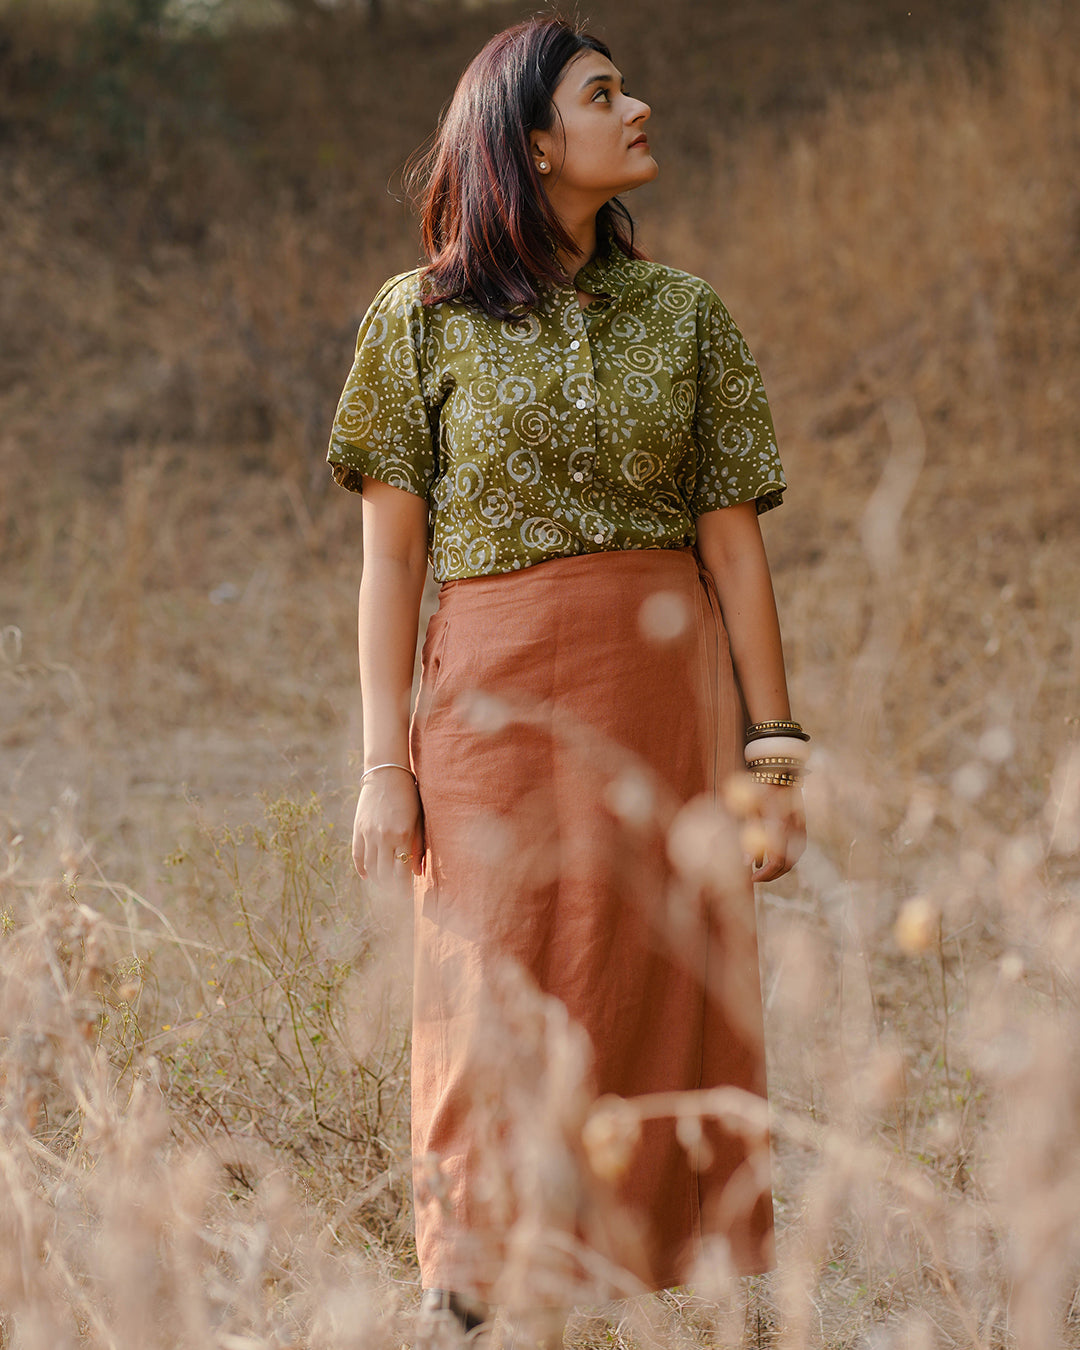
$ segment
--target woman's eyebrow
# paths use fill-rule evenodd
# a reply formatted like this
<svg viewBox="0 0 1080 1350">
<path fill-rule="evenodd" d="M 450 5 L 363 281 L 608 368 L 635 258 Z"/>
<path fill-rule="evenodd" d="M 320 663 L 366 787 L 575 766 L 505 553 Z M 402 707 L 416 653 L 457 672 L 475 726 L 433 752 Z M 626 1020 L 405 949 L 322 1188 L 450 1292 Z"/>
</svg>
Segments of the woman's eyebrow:
<svg viewBox="0 0 1080 1350">
<path fill-rule="evenodd" d="M 579 92 L 585 90 L 591 85 L 599 83 L 614 83 L 615 77 L 609 74 L 601 73 L 589 77 L 583 82 Z M 620 88 L 625 89 L 625 76 L 619 75 Z"/>
</svg>

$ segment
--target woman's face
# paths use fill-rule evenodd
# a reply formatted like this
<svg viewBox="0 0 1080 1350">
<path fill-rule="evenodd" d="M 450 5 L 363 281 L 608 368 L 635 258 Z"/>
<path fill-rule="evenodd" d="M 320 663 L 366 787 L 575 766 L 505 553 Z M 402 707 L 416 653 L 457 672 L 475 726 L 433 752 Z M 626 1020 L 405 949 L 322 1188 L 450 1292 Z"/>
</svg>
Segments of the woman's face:
<svg viewBox="0 0 1080 1350">
<path fill-rule="evenodd" d="M 597 52 L 586 49 L 571 60 L 564 69 L 551 99 L 557 112 L 550 131 L 531 133 L 534 157 L 549 198 L 558 211 L 557 197 L 569 206 L 572 200 L 596 210 L 613 196 L 653 180 L 659 171 L 645 136 L 645 123 L 652 113 L 648 105 L 624 92 L 622 76 L 609 59 Z M 547 172 L 539 168 L 540 163 L 547 163 Z"/>
</svg>

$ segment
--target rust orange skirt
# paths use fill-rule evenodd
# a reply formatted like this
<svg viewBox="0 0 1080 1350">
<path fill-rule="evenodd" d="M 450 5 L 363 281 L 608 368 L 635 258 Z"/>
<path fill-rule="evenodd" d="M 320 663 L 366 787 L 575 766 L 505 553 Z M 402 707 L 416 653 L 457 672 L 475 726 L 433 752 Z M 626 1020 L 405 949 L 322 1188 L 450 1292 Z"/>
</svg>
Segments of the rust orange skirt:
<svg viewBox="0 0 1080 1350">
<path fill-rule="evenodd" d="M 687 1282 L 704 1250 L 746 1274 L 771 1264 L 772 1220 L 766 1141 L 735 1128 L 657 1116 L 637 1131 L 618 1111 L 583 1126 L 599 1095 L 627 1098 L 729 1085 L 764 1095 L 765 1071 L 752 886 L 740 862 L 721 898 L 679 861 L 672 831 L 694 840 L 687 815 L 714 801 L 718 782 L 741 766 L 743 715 L 712 580 L 690 550 L 646 550 L 557 559 L 507 575 L 445 583 L 424 643 L 422 680 L 412 727 L 412 751 L 424 812 L 426 857 L 416 889 L 412 1110 L 417 1245 L 423 1283 L 524 1306 L 579 1303 Z"/>
</svg>

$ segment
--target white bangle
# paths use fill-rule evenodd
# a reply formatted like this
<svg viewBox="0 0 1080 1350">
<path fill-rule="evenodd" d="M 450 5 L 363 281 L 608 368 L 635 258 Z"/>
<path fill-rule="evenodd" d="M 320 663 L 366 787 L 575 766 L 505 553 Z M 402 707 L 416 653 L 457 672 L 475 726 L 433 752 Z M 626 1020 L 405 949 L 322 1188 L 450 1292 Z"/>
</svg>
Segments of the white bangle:
<svg viewBox="0 0 1080 1350">
<path fill-rule="evenodd" d="M 359 780 L 359 785 L 363 784 L 365 779 L 370 775 L 382 769 L 394 768 L 399 769 L 407 773 L 416 782 L 415 774 L 408 766 L 394 762 L 387 762 L 372 766 L 362 773 Z"/>
<path fill-rule="evenodd" d="M 747 765 L 751 765 L 757 760 L 764 758 L 782 756 L 795 760 L 804 765 L 809 756 L 809 748 L 805 741 L 792 737 L 777 736 L 757 739 L 747 744 L 744 750 L 744 760 Z"/>
</svg>

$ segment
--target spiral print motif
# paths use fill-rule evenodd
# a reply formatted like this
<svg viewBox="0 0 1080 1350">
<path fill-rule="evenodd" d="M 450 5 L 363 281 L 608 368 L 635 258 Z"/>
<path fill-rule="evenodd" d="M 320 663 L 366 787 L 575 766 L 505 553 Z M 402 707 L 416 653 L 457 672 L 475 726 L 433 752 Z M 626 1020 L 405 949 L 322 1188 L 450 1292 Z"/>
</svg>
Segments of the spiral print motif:
<svg viewBox="0 0 1080 1350">
<path fill-rule="evenodd" d="M 624 476 L 632 485 L 640 488 L 660 475 L 663 469 L 663 461 L 656 455 L 649 451 L 637 450 L 625 456 L 621 463 L 621 469 Z"/>
<path fill-rule="evenodd" d="M 696 392 L 694 382 L 688 378 L 677 382 L 672 386 L 671 399 L 673 409 L 679 418 L 687 421 L 694 412 L 696 401 Z"/>
<path fill-rule="evenodd" d="M 568 458 L 568 469 L 572 475 L 579 472 L 588 477 L 592 472 L 595 461 L 595 453 L 591 448 L 584 447 L 573 450 Z"/>
<path fill-rule="evenodd" d="M 516 318 L 503 320 L 500 325 L 503 336 L 514 342 L 526 344 L 535 342 L 541 333 L 541 325 L 537 316 L 532 313 Z"/>
<path fill-rule="evenodd" d="M 421 395 L 414 395 L 406 401 L 402 409 L 401 415 L 406 424 L 414 428 L 429 427 L 426 408 Z"/>
<path fill-rule="evenodd" d="M 551 434 L 551 420 L 547 412 L 536 403 L 516 409 L 513 419 L 513 428 L 521 440 L 529 444 L 539 444 L 547 441 Z"/>
<path fill-rule="evenodd" d="M 437 511 L 444 509 L 453 495 L 454 486 L 452 478 L 447 475 L 436 479 L 431 490 L 431 501 L 433 508 Z"/>
<path fill-rule="evenodd" d="M 384 481 L 397 488 L 410 491 L 415 489 L 416 485 L 414 476 L 409 465 L 402 461 L 391 461 L 386 462 L 384 466 Z"/>
<path fill-rule="evenodd" d="M 739 364 L 745 367 L 753 368 L 757 365 L 742 335 L 735 329 L 732 334 L 734 351 Z"/>
<path fill-rule="evenodd" d="M 587 540 L 594 544 L 601 544 L 610 542 L 614 534 L 611 522 L 596 512 L 586 511 L 580 516 L 580 524 L 581 532 Z"/>
<path fill-rule="evenodd" d="M 475 500 L 479 497 L 484 487 L 484 477 L 479 467 L 474 463 L 466 462 L 461 464 L 456 468 L 454 476 L 455 489 L 459 495 L 470 501 Z"/>
<path fill-rule="evenodd" d="M 532 485 L 538 482 L 540 477 L 540 465 L 539 458 L 535 451 L 527 447 L 519 447 L 508 456 L 506 463 L 507 472 L 514 481 L 523 485 Z"/>
<path fill-rule="evenodd" d="M 494 529 L 503 528 L 513 519 L 516 506 L 514 498 L 502 488 L 492 488 L 481 496 L 479 503 L 480 513 L 489 526 Z"/>
<path fill-rule="evenodd" d="M 531 517 L 522 524 L 520 531 L 521 540 L 527 548 L 540 550 L 551 555 L 574 551 L 575 538 L 571 531 L 560 523 L 546 517 Z"/>
<path fill-rule="evenodd" d="M 647 537 L 658 537 L 663 535 L 664 527 L 652 512 L 640 508 L 629 511 L 629 520 L 634 529 L 640 534 Z"/>
<path fill-rule="evenodd" d="M 750 398 L 753 388 L 753 381 L 746 371 L 730 368 L 725 371 L 720 380 L 719 385 L 720 396 L 725 404 L 730 407 L 737 407 L 742 405 Z"/>
<path fill-rule="evenodd" d="M 672 331 L 675 338 L 679 341 L 695 341 L 697 333 L 697 316 L 695 311 L 691 311 L 678 318 L 675 322 Z"/>
<path fill-rule="evenodd" d="M 658 350 L 654 347 L 643 344 L 635 344 L 627 347 L 622 358 L 623 363 L 635 372 L 646 375 L 655 374 L 660 368 L 662 359 Z"/>
<path fill-rule="evenodd" d="M 465 552 L 460 535 L 455 534 L 446 538 L 432 550 L 432 565 L 436 576 L 462 576 L 465 564 Z"/>
<path fill-rule="evenodd" d="M 385 342 L 389 327 L 389 316 L 385 313 L 378 313 L 373 316 L 359 345 L 361 350 L 379 347 Z"/>
<path fill-rule="evenodd" d="M 515 406 L 533 402 L 536 398 L 536 387 L 533 381 L 522 375 L 515 374 L 504 377 L 497 386 L 497 395 L 500 402 L 507 405 Z"/>
<path fill-rule="evenodd" d="M 572 372 L 562 382 L 562 392 L 567 401 L 573 404 L 580 399 L 591 400 L 593 385 L 592 377 L 587 374 L 578 372 Z"/>
<path fill-rule="evenodd" d="M 416 365 L 414 349 L 412 343 L 409 338 L 404 336 L 391 343 L 386 352 L 386 363 L 396 377 L 406 381 L 412 379 L 416 372 Z"/>
<path fill-rule="evenodd" d="M 693 289 L 686 284 L 675 282 L 660 289 L 657 298 L 660 304 L 670 313 L 679 315 L 694 307 L 696 298 Z"/>
<path fill-rule="evenodd" d="M 720 431 L 719 438 L 719 444 L 729 455 L 744 456 L 752 450 L 754 445 L 754 433 L 752 428 L 743 423 L 731 421 L 724 424 Z"/>
<path fill-rule="evenodd" d="M 482 538 L 471 541 L 466 550 L 465 557 L 466 565 L 474 575 L 482 575 L 489 571 L 496 559 L 496 550 L 492 540 Z"/>
<path fill-rule="evenodd" d="M 645 325 L 638 317 L 628 314 L 618 315 L 611 323 L 611 333 L 622 342 L 631 343 L 639 343 L 644 342 L 647 336 L 647 330 Z"/>
<path fill-rule="evenodd" d="M 358 385 L 348 390 L 343 400 L 337 416 L 337 425 L 342 439 L 360 438 L 370 431 L 373 421 L 379 410 L 379 401 L 376 391 L 367 385 Z"/>
<path fill-rule="evenodd" d="M 685 504 L 679 497 L 670 492 L 658 491 L 650 495 L 650 503 L 654 512 L 658 516 L 666 515 L 675 518 L 683 518 L 685 511 Z"/>
<path fill-rule="evenodd" d="M 498 403 L 499 391 L 498 383 L 492 376 L 481 375 L 469 383 L 467 394 L 474 409 L 485 409 L 493 407 Z"/>
<path fill-rule="evenodd" d="M 631 372 L 623 377 L 623 387 L 628 397 L 642 403 L 650 404 L 656 401 L 659 395 L 659 389 L 657 383 L 651 376 L 635 372 Z"/>
<path fill-rule="evenodd" d="M 467 315 L 457 314 L 449 317 L 444 324 L 442 335 L 442 346 L 448 351 L 454 352 L 461 351 L 468 347 L 473 340 L 474 328 L 472 319 Z"/>
</svg>

